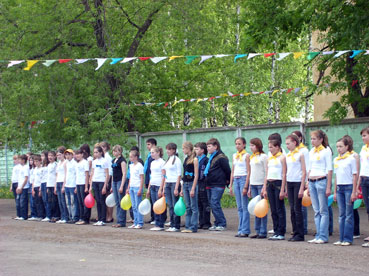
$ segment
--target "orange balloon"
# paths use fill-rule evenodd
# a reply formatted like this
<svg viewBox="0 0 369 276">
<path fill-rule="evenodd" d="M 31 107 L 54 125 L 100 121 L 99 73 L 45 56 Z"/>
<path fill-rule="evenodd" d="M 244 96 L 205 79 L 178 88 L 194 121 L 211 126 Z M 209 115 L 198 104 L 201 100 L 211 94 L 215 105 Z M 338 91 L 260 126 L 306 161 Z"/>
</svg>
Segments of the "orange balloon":
<svg viewBox="0 0 369 276">
<path fill-rule="evenodd" d="M 311 206 L 312 202 L 311 203 L 311 198 L 308 196 L 307 191 L 306 189 L 304 192 L 304 194 L 302 200 L 302 204 L 304 207 L 308 207 Z"/>
<path fill-rule="evenodd" d="M 263 199 L 259 201 L 255 206 L 254 212 L 256 217 L 261 218 L 265 217 L 268 213 L 269 208 L 268 203 L 266 199 Z"/>
<path fill-rule="evenodd" d="M 153 206 L 153 210 L 155 214 L 159 215 L 165 212 L 166 208 L 167 208 L 165 198 L 164 196 L 162 197 L 155 202 Z"/>
</svg>

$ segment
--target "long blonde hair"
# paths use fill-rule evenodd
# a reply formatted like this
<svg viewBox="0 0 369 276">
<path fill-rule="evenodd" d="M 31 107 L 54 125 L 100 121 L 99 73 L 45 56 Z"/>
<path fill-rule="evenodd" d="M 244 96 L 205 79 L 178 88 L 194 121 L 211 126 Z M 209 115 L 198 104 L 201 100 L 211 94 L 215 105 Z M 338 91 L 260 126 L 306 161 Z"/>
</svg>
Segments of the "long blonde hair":
<svg viewBox="0 0 369 276">
<path fill-rule="evenodd" d="M 190 154 L 188 154 L 188 156 L 186 164 L 193 164 L 194 162 L 194 158 L 196 157 L 196 153 L 195 155 L 193 144 L 191 142 L 185 141 L 187 142 L 184 142 L 182 146 L 190 150 Z"/>
</svg>

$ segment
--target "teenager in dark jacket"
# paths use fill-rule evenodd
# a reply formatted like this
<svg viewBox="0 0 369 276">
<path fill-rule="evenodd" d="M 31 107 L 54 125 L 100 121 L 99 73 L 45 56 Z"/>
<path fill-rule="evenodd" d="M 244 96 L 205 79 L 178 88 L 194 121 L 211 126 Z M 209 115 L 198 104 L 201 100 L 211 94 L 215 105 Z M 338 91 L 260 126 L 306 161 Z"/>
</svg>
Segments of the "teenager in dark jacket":
<svg viewBox="0 0 369 276">
<path fill-rule="evenodd" d="M 222 231 L 226 229 L 226 220 L 223 212 L 221 206 L 221 199 L 224 192 L 225 188 L 229 183 L 230 176 L 231 174 L 231 170 L 228 159 L 225 155 L 221 150 L 219 141 L 215 138 L 211 138 L 207 143 L 207 149 L 209 154 L 210 154 L 209 158 L 208 163 L 205 169 L 204 174 L 206 177 L 206 186 L 208 197 L 215 221 L 213 226 L 208 229 L 214 231 Z"/>
</svg>

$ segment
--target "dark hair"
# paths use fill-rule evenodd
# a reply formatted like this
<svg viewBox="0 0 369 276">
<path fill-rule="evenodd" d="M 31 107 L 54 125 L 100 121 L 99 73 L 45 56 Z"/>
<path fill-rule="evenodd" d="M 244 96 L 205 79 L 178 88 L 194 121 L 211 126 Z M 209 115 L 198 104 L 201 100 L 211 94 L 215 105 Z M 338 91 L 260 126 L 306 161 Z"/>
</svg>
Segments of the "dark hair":
<svg viewBox="0 0 369 276">
<path fill-rule="evenodd" d="M 41 161 L 41 155 L 37 154 L 36 154 L 34 155 L 33 156 L 33 160 L 35 161 L 38 160 L 36 161 Z"/>
<path fill-rule="evenodd" d="M 197 147 L 204 150 L 204 154 L 207 155 L 207 147 L 205 142 L 199 142 L 197 143 L 196 143 L 194 147 Z"/>
<path fill-rule="evenodd" d="M 280 142 L 280 144 L 282 143 L 282 139 L 280 134 L 278 133 L 274 133 L 270 135 L 269 135 L 268 139 L 269 141 L 272 140 L 276 140 Z"/>
<path fill-rule="evenodd" d="M 29 165 L 29 169 L 35 168 L 34 159 L 34 154 L 30 155 L 28 159 Z M 31 166 L 30 161 L 32 159 L 33 163 Z"/>
<path fill-rule="evenodd" d="M 291 133 L 295 135 L 299 138 L 300 142 L 304 143 L 305 141 L 303 134 L 302 135 L 301 131 L 297 130 L 295 131 L 294 131 Z"/>
<path fill-rule="evenodd" d="M 176 152 L 177 149 L 177 145 L 174 143 L 170 143 L 166 145 L 166 149 L 169 150 L 175 150 Z"/>
<path fill-rule="evenodd" d="M 368 135 L 369 133 L 369 127 L 366 127 L 362 129 L 360 133 L 361 136 L 365 131 Z"/>
<path fill-rule="evenodd" d="M 130 150 L 130 154 L 131 153 L 136 157 L 138 158 L 139 156 L 139 152 L 136 150 Z"/>
<path fill-rule="evenodd" d="M 206 143 L 207 145 L 211 144 L 209 145 L 217 146 L 217 149 L 218 151 L 221 150 L 219 141 L 215 138 L 213 138 L 209 139 Z"/>
<path fill-rule="evenodd" d="M 96 150 L 100 153 L 102 153 L 102 157 L 104 157 L 104 152 L 101 146 L 95 146 L 94 149 L 98 149 Z"/>
<path fill-rule="evenodd" d="M 325 148 L 329 147 L 328 138 L 326 134 L 321 130 L 320 129 L 318 130 L 313 131 L 309 134 L 312 135 L 314 135 L 318 137 L 320 139 L 322 139 L 322 144 Z"/>
<path fill-rule="evenodd" d="M 42 166 L 46 167 L 49 163 L 48 156 L 48 151 L 46 150 L 45 149 L 42 153 L 45 157 L 44 161 L 42 162 Z"/>
<path fill-rule="evenodd" d="M 23 154 L 19 156 L 18 157 L 18 158 L 23 160 L 24 162 L 25 160 L 25 164 L 26 163 L 28 159 L 27 155 Z"/>
<path fill-rule="evenodd" d="M 250 144 L 252 144 L 256 146 L 258 150 L 259 153 L 264 153 L 263 148 L 263 144 L 261 140 L 262 139 L 256 138 L 254 138 L 250 140 Z"/>
<path fill-rule="evenodd" d="M 110 144 L 108 142 L 104 141 L 99 143 L 101 147 L 106 149 L 106 151 L 109 151 L 110 149 Z"/>
<path fill-rule="evenodd" d="M 281 142 L 278 140 L 269 140 L 269 143 L 273 145 L 275 148 L 277 145 L 280 149 L 281 151 Z"/>
<path fill-rule="evenodd" d="M 130 150 L 131 151 L 135 150 L 135 151 L 139 152 L 139 147 L 135 146 L 132 146 Z"/>
<path fill-rule="evenodd" d="M 80 148 L 81 152 L 82 151 L 84 159 L 87 159 L 90 155 L 91 157 L 91 153 L 90 148 L 88 144 L 83 144 Z"/>
<path fill-rule="evenodd" d="M 76 151 L 75 149 L 75 154 L 83 154 L 83 151 L 81 149 L 77 149 Z"/>
<path fill-rule="evenodd" d="M 294 142 L 295 142 L 296 146 L 299 146 L 300 142 L 299 138 L 297 135 L 293 134 L 290 134 L 292 135 L 288 135 L 286 138 L 286 140 L 289 139 Z"/>
<path fill-rule="evenodd" d="M 152 138 L 150 138 L 146 140 L 146 143 L 149 143 L 156 146 L 157 144 L 157 143 L 156 139 Z"/>
<path fill-rule="evenodd" d="M 344 142 L 342 143 L 346 146 L 348 146 L 348 150 L 350 153 L 353 149 L 353 140 L 349 135 L 345 135 L 336 142 Z"/>
<path fill-rule="evenodd" d="M 244 145 L 246 145 L 246 139 L 243 137 L 238 137 L 235 139 L 235 143 L 237 140 L 241 140 Z"/>
<path fill-rule="evenodd" d="M 57 148 L 57 153 L 61 153 L 64 154 L 66 150 L 66 147 L 62 146 L 61 146 Z"/>
</svg>

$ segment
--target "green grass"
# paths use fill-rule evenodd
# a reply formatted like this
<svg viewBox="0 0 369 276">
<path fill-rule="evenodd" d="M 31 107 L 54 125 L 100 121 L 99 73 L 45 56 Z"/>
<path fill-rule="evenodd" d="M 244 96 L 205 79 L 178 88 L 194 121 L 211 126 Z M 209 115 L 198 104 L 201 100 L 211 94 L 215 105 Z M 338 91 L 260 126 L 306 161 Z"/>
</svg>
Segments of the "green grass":
<svg viewBox="0 0 369 276">
<path fill-rule="evenodd" d="M 0 186 L 0 199 L 10 199 L 14 198 L 13 193 L 9 191 L 10 186 Z"/>
</svg>

